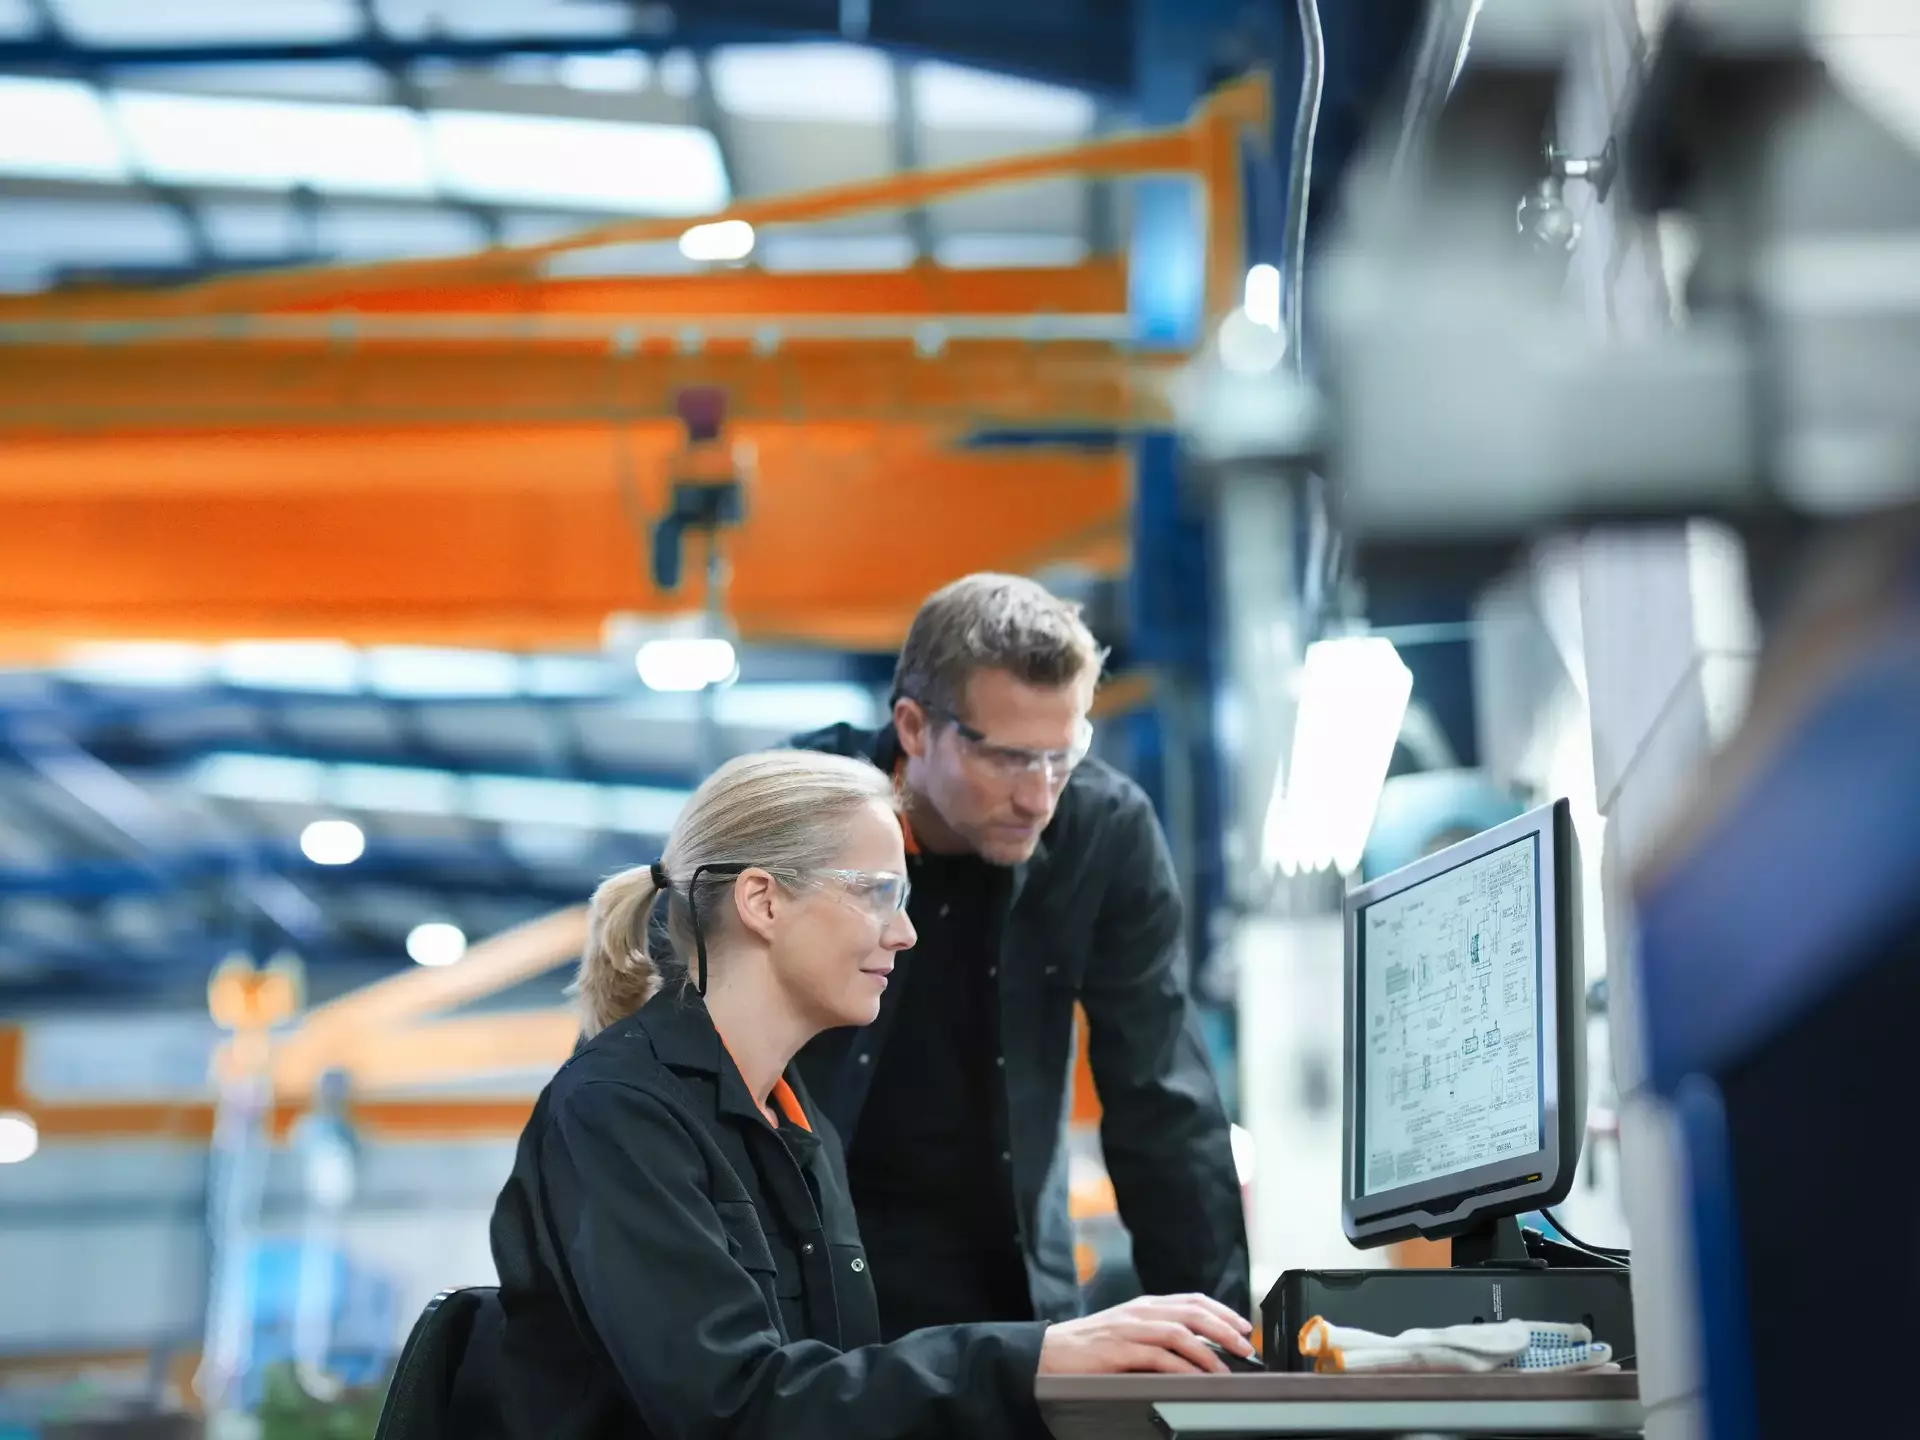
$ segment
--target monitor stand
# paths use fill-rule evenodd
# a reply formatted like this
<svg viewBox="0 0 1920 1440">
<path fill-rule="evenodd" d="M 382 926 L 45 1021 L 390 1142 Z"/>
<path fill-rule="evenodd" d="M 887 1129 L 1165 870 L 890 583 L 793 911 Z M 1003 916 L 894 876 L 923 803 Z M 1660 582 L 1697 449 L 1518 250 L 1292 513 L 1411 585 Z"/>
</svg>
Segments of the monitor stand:
<svg viewBox="0 0 1920 1440">
<path fill-rule="evenodd" d="M 1485 1272 L 1495 1270 L 1598 1270 L 1623 1268 L 1608 1260 L 1550 1238 L 1533 1229 L 1522 1229 L 1516 1217 L 1509 1216 L 1484 1222 L 1452 1239 L 1451 1269 Z"/>
<path fill-rule="evenodd" d="M 1453 1269 L 1523 1269 L 1548 1268 L 1548 1258 L 1531 1254 L 1516 1217 L 1507 1216 L 1485 1222 L 1451 1239 Z"/>
</svg>

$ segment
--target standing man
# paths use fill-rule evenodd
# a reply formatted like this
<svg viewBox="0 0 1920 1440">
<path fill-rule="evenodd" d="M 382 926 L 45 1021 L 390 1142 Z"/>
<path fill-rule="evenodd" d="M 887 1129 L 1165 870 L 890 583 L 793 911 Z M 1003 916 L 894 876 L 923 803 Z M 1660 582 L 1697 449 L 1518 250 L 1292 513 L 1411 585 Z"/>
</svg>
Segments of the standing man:
<svg viewBox="0 0 1920 1440">
<path fill-rule="evenodd" d="M 980 573 L 949 585 L 927 600 L 913 621 L 895 670 L 891 724 L 877 734 L 839 725 L 795 743 L 866 758 L 895 775 L 905 797 L 915 950 L 902 955 L 873 1026 L 826 1033 L 799 1057 L 808 1086 L 846 1139 L 850 1182 L 888 1339 L 927 1325 L 1073 1316 L 1079 1305 L 1064 1148 L 1077 1001 L 1088 1015 L 1090 1068 L 1103 1106 L 1101 1141 L 1139 1277 L 1147 1293 L 1203 1292 L 1249 1314 L 1250 1282 L 1243 1212 L 1226 1118 L 1186 987 L 1182 907 L 1168 849 L 1143 791 L 1089 753 L 1093 694 L 1104 656 L 1075 608 L 1025 578 Z"/>
</svg>

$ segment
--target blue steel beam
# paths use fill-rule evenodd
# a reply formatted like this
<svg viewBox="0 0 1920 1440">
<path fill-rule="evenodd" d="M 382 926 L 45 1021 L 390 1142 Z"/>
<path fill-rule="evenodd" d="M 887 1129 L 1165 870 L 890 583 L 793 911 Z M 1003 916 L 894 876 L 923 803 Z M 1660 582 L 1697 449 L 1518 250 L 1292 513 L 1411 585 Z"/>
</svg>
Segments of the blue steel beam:
<svg viewBox="0 0 1920 1440">
<path fill-rule="evenodd" d="M 1170 840 L 1188 904 L 1189 948 L 1197 974 L 1208 965 L 1213 916 L 1224 900 L 1223 821 L 1219 811 L 1220 765 L 1210 718 L 1217 686 L 1208 517 L 1182 484 L 1179 441 L 1171 432 L 1135 438 L 1131 641 L 1136 661 L 1158 673 L 1155 707 L 1131 723 L 1129 738 Z M 1134 183 L 1129 261 L 1129 305 L 1136 343 L 1145 348 L 1190 348 L 1201 341 L 1206 247 L 1198 196 L 1189 180 L 1153 179 Z M 1244 11 L 1231 0 L 1135 0 L 1138 118 L 1147 125 L 1178 124 L 1221 75 L 1222 42 Z"/>
<path fill-rule="evenodd" d="M 449 747 L 427 742 L 415 735 L 387 748 L 317 736 L 266 744 L 247 741 L 233 744 L 216 738 L 182 744 L 134 734 L 88 737 L 87 748 L 103 762 L 118 770 L 177 775 L 213 755 L 302 761 L 320 765 L 444 773 L 457 782 L 481 778 L 540 779 L 610 786 L 691 791 L 703 777 L 694 767 L 678 769 L 600 763 L 575 749 L 553 762 L 527 759 L 524 754 L 492 754 L 476 746 Z"/>
<path fill-rule="evenodd" d="M 158 853 L 170 842 L 171 819 L 149 794 L 51 726 L 30 724 L 8 726 L 4 741 L 26 766 L 129 842 L 141 858 L 134 863 L 150 873 L 159 869 Z M 324 933 L 325 921 L 318 907 L 282 875 L 258 873 L 231 849 L 226 849 L 226 871 L 239 894 L 269 922 L 295 941 L 309 942 Z"/>
<path fill-rule="evenodd" d="M 348 866 L 314 865 L 293 845 L 260 841 L 250 846 L 245 858 L 257 873 L 289 879 L 323 897 L 367 884 L 426 890 L 451 896 L 528 898 L 559 905 L 581 902 L 600 874 L 623 863 L 637 863 L 658 853 L 665 837 L 622 834 L 589 847 L 576 865 L 533 867 L 497 843 L 409 843 L 370 838 L 363 856 Z M 236 864 L 233 851 L 209 848 L 182 849 L 137 860 L 118 858 L 77 859 L 47 866 L 0 868 L 0 896 L 30 896 L 79 902 L 182 895 L 196 887 L 230 881 Z"/>
</svg>

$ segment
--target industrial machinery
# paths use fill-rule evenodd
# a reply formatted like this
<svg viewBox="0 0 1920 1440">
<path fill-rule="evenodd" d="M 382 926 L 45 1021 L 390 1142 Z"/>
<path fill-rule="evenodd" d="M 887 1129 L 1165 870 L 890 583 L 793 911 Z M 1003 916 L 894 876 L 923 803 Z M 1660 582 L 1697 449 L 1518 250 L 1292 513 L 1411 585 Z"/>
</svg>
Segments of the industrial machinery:
<svg viewBox="0 0 1920 1440">
<path fill-rule="evenodd" d="M 1317 273 L 1318 375 L 1310 390 L 1271 378 L 1267 425 L 1218 426 L 1195 443 L 1216 468 L 1306 499 L 1353 575 L 1424 568 L 1489 581 L 1548 534 L 1720 519 L 1741 536 L 1759 618 L 1811 611 L 1770 640 L 1745 728 L 1723 752 L 1703 799 L 1632 878 L 1640 951 L 1625 942 L 1612 980 L 1615 1063 L 1636 1089 L 1623 1135 L 1624 1182 L 1645 1216 L 1676 1218 L 1635 1235 L 1642 1384 L 1651 1434 L 1789 1435 L 1830 1414 L 1911 1413 L 1899 1369 L 1863 1353 L 1838 1408 L 1831 1374 L 1806 1360 L 1806 1321 L 1824 1313 L 1891 1349 L 1911 1329 L 1920 1271 L 1836 1258 L 1830 1242 L 1875 1213 L 1898 1120 L 1868 1103 L 1868 1087 L 1891 1083 L 1920 976 L 1912 961 L 1920 874 L 1920 785 L 1912 740 L 1920 720 L 1915 527 L 1887 523 L 1920 496 L 1920 322 L 1912 280 L 1920 247 L 1920 156 L 1840 89 L 1814 55 L 1805 0 L 1676 4 L 1617 131 L 1622 191 L 1640 218 L 1683 216 L 1698 237 L 1684 326 L 1602 336 L 1561 293 L 1565 276 L 1521 230 L 1537 212 L 1568 57 L 1583 43 L 1587 6 L 1541 3 L 1484 7 L 1468 62 L 1408 164 L 1381 152 L 1361 165 L 1340 236 Z M 1802 539 L 1856 521 L 1823 585 L 1794 597 Z M 1668 1159 L 1663 1116 L 1674 1116 L 1682 1168 Z"/>
</svg>

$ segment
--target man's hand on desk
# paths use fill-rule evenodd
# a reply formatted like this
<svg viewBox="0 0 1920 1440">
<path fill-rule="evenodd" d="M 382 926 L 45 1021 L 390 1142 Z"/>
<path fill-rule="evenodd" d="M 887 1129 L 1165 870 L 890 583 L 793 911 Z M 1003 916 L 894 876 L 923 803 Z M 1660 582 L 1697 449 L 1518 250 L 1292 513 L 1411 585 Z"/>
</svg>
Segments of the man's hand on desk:
<svg viewBox="0 0 1920 1440">
<path fill-rule="evenodd" d="M 1252 1355 L 1249 1322 L 1212 1299 L 1199 1295 L 1142 1297 L 1083 1318 L 1057 1323 L 1045 1330 L 1038 1369 L 1041 1374 L 1107 1374 L 1127 1372 L 1193 1373 L 1227 1373 L 1228 1366 L 1212 1347 L 1216 1345 L 1235 1355 Z"/>
</svg>

